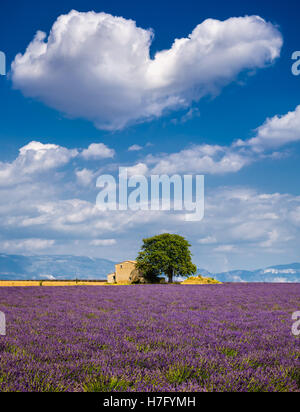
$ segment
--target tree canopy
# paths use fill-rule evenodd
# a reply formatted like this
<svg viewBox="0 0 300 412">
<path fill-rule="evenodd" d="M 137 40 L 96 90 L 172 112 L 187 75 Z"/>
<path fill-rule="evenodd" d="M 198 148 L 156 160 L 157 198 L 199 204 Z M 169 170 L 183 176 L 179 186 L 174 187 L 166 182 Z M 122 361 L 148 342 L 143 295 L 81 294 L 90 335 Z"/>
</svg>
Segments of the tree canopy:
<svg viewBox="0 0 300 412">
<path fill-rule="evenodd" d="M 143 244 L 140 252 L 137 258 L 137 268 L 144 273 L 144 276 L 152 280 L 163 274 L 167 275 L 169 283 L 173 281 L 173 277 L 180 276 L 189 276 L 197 272 L 197 268 L 192 262 L 189 242 L 183 236 L 166 233 L 145 239 L 143 239 Z"/>
</svg>

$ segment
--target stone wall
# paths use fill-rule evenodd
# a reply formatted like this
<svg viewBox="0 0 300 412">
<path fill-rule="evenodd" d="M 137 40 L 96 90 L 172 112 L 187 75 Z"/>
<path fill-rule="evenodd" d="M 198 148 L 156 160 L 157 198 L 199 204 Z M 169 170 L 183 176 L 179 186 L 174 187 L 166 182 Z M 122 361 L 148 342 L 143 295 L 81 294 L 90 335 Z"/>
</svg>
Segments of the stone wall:
<svg viewBox="0 0 300 412">
<path fill-rule="evenodd" d="M 114 283 L 116 282 L 116 278 L 115 273 L 112 273 L 108 275 L 107 278 L 107 282 L 110 283 Z"/>
<path fill-rule="evenodd" d="M 135 268 L 136 262 L 132 261 L 126 261 L 116 265 L 115 264 L 116 282 L 128 281 L 132 280 L 130 278 L 131 273 Z"/>
</svg>

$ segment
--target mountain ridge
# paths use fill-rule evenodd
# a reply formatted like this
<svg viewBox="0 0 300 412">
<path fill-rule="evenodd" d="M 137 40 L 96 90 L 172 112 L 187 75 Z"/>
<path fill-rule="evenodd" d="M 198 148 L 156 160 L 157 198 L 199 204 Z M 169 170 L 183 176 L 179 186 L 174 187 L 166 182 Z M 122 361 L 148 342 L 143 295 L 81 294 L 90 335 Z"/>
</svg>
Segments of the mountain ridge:
<svg viewBox="0 0 300 412">
<path fill-rule="evenodd" d="M 105 279 L 108 273 L 114 270 L 115 263 L 107 259 L 97 258 L 92 258 L 85 256 L 61 255 L 35 255 L 31 256 L 17 255 L 12 255 L 0 253 L 0 277 L 2 280 L 49 279 L 95 279 Z"/>
<path fill-rule="evenodd" d="M 108 259 L 83 256 L 63 255 L 23 255 L 0 253 L 0 280 L 23 280 L 30 279 L 34 280 L 51 279 L 64 279 L 101 280 L 106 279 L 107 274 L 113 272 L 115 263 Z M 234 270 L 225 272 L 215 273 L 199 268 L 197 273 L 207 277 L 212 277 L 222 282 L 300 282 L 300 263 L 295 262 L 290 264 L 282 265 L 276 265 L 254 270 Z"/>
<path fill-rule="evenodd" d="M 213 274 L 210 275 L 214 277 L 218 280 L 224 282 L 256 282 L 289 283 L 296 283 L 300 282 L 300 263 L 290 263 L 292 264 L 280 265 L 275 265 L 255 270 L 235 270 Z"/>
</svg>

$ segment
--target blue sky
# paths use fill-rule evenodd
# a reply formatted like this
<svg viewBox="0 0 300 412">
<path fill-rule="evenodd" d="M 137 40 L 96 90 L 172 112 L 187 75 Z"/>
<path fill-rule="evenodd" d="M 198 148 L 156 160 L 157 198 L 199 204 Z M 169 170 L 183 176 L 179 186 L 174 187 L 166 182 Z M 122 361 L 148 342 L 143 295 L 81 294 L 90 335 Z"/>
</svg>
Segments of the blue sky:
<svg viewBox="0 0 300 412">
<path fill-rule="evenodd" d="M 134 258 L 143 238 L 165 230 L 183 234 L 192 242 L 195 263 L 210 270 L 225 270 L 235 268 L 249 268 L 299 261 L 300 200 L 299 195 L 300 114 L 296 109 L 299 104 L 300 77 L 291 75 L 292 53 L 300 49 L 298 23 L 300 6 L 296 2 L 252 1 L 171 2 L 167 1 L 138 2 L 134 1 L 64 1 L 47 3 L 16 1 L 0 5 L 0 48 L 7 56 L 8 76 L 0 76 L 0 136 L 1 140 L 0 165 L 0 251 L 7 253 L 57 253 L 82 254 L 115 259 Z M 153 172 L 205 174 L 207 208 L 204 220 L 196 224 L 185 223 L 171 214 L 115 214 L 100 216 L 94 209 L 96 194 L 95 180 L 100 173 L 115 173 L 117 166 L 137 167 Z M 38 30 L 46 33 L 46 39 L 38 39 L 38 47 L 43 47 L 53 25 L 60 16 L 69 14 L 72 9 L 83 13 L 74 17 L 76 28 L 59 20 L 58 31 L 62 30 L 62 37 L 53 39 L 54 45 L 46 60 L 34 59 L 34 52 L 24 53 Z M 104 12 L 108 17 L 106 31 L 92 31 L 87 11 Z M 186 38 L 207 19 L 215 19 L 194 33 L 194 45 L 181 45 L 178 53 L 173 46 L 174 40 Z M 91 70 L 108 53 L 107 70 L 111 76 Z M 211 53 L 196 48 L 209 38 Z M 172 54 L 157 59 L 157 51 L 169 50 Z M 150 64 L 144 66 L 144 58 L 150 44 Z M 223 33 L 219 35 L 214 32 L 214 20 Z M 137 44 L 133 56 L 128 45 Z M 134 145 L 140 146 L 140 150 L 127 150 Z M 116 20 L 116 15 L 123 18 L 123 24 Z M 128 34 L 128 44 L 121 43 Z M 245 15 L 264 19 L 247 19 Z M 151 41 L 150 27 L 155 34 Z"/>
</svg>

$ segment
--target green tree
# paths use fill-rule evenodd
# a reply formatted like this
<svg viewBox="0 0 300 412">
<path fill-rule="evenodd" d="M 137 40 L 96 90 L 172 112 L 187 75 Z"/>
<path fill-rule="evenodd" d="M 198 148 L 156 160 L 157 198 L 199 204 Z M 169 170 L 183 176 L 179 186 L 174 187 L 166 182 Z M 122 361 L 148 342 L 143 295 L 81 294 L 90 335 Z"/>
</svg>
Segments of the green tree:
<svg viewBox="0 0 300 412">
<path fill-rule="evenodd" d="M 146 278 L 152 279 L 162 274 L 167 274 L 169 282 L 172 282 L 174 276 L 189 276 L 195 273 L 197 269 L 191 259 L 191 253 L 189 249 L 190 245 L 188 241 L 183 237 L 178 235 L 166 233 L 145 239 L 143 239 L 143 244 L 140 252 L 137 258 L 137 268 L 143 273 Z"/>
</svg>

